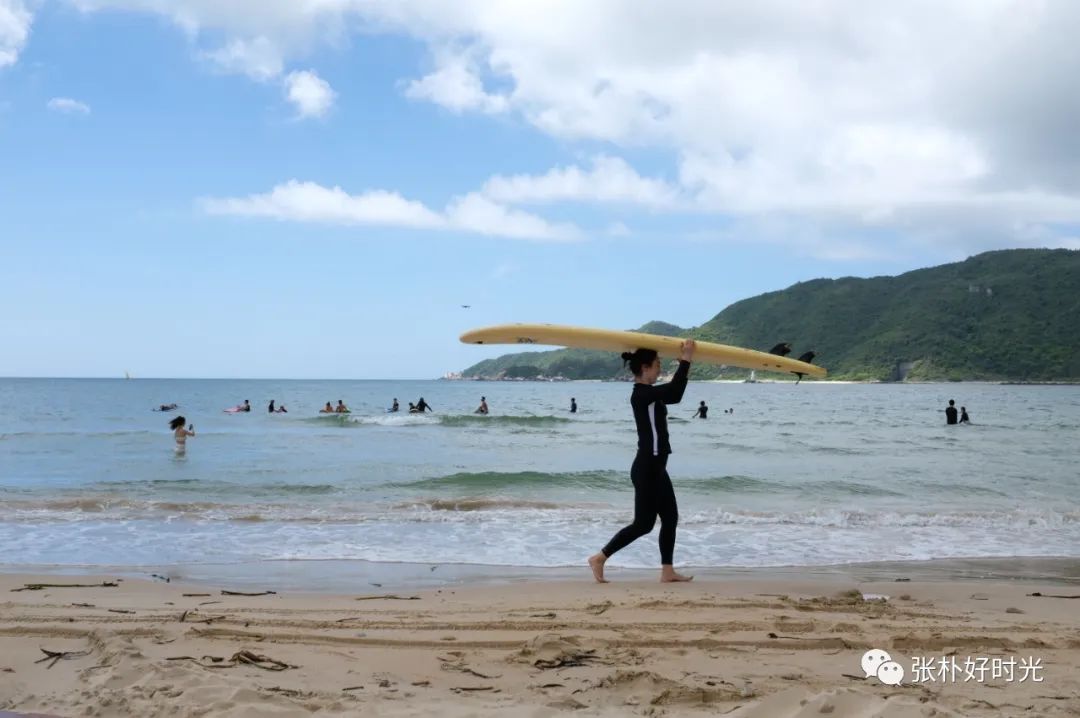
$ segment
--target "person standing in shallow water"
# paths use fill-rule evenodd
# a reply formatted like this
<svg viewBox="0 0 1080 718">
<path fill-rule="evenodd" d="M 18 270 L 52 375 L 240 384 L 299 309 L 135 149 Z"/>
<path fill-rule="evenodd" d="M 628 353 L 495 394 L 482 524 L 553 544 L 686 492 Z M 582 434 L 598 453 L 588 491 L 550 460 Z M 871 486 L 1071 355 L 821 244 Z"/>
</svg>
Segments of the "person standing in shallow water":
<svg viewBox="0 0 1080 718">
<path fill-rule="evenodd" d="M 576 398 L 571 397 L 573 398 L 571 400 L 570 413 L 577 413 L 577 409 Z"/>
<path fill-rule="evenodd" d="M 173 430 L 176 443 L 175 446 L 175 451 L 178 455 L 186 453 L 186 438 L 195 436 L 193 429 L 193 425 L 189 425 L 186 430 L 184 424 L 186 420 L 184 416 L 178 416 L 169 421 L 169 427 Z"/>
<path fill-rule="evenodd" d="M 947 425 L 952 425 L 957 424 L 957 410 L 955 407 L 955 400 L 950 399 L 948 403 L 948 407 L 945 409 Z"/>
<path fill-rule="evenodd" d="M 707 419 L 708 408 L 704 400 L 702 400 L 693 418 Z"/>
<path fill-rule="evenodd" d="M 678 511 L 673 486 L 666 470 L 667 458 L 671 451 L 668 434 L 666 405 L 680 403 L 686 387 L 691 360 L 696 347 L 694 340 L 688 339 L 682 345 L 678 368 L 669 384 L 655 385 L 663 367 L 656 351 L 647 349 L 623 353 L 622 357 L 636 378 L 630 399 L 638 435 L 638 450 L 631 469 L 631 479 L 634 485 L 635 497 L 633 522 L 619 531 L 600 551 L 589 558 L 588 562 L 596 582 L 605 583 L 604 565 L 608 558 L 637 539 L 651 532 L 659 515 L 661 522 L 659 544 L 661 559 L 661 582 L 689 582 L 693 577 L 679 574 L 672 568 Z"/>
</svg>

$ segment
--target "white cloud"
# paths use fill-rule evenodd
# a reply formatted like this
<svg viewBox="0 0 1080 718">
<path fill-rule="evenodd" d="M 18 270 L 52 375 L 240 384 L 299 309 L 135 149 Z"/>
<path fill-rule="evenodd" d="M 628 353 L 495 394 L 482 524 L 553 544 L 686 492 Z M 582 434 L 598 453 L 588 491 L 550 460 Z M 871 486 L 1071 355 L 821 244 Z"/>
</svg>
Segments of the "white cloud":
<svg viewBox="0 0 1080 718">
<path fill-rule="evenodd" d="M 327 188 L 315 183 L 291 180 L 275 187 L 268 194 L 250 195 L 245 198 L 203 199 L 203 207 L 209 214 L 261 217 L 285 220 L 347 224 L 368 224 L 430 229 L 443 228 L 446 220 L 428 209 L 421 203 L 408 200 L 393 192 L 374 191 L 352 196 L 339 187 Z"/>
<path fill-rule="evenodd" d="M 1065 1 L 959 0 L 881 4 L 846 0 L 805 3 L 765 0 L 751 4 L 693 0 L 654 4 L 618 0 L 494 3 L 482 0 L 68 0 L 85 9 L 124 8 L 164 14 L 196 39 L 226 37 L 225 43 L 266 41 L 266 56 L 292 62 L 324 45 L 340 45 L 355 33 L 403 34 L 428 47 L 432 68 L 401 84 L 405 95 L 461 113 L 499 114 L 516 118 L 563 142 L 603 143 L 609 155 L 645 152 L 668 159 L 677 168 L 678 183 L 642 177 L 628 166 L 605 170 L 562 167 L 534 177 L 494 177 L 482 194 L 508 213 L 499 221 L 515 223 L 505 204 L 576 201 L 637 203 L 654 210 L 677 211 L 691 203 L 697 211 L 732 217 L 751 228 L 770 215 L 790 217 L 794 225 L 853 236 L 868 227 L 909 238 L 926 236 L 955 247 L 1029 240 L 1019 227 L 1044 227 L 1047 235 L 1069 242 L 1076 232 L 1054 229 L 1055 222 L 1080 223 L 1074 200 L 1080 196 L 1080 97 L 1074 82 L 1080 74 L 1079 3 Z M 462 213 L 469 218 L 499 215 L 476 199 L 462 200 Z M 987 234 L 986 217 L 994 217 L 996 230 Z M 626 184 L 604 184 L 621 175 Z"/>
<path fill-rule="evenodd" d="M 502 95 L 486 93 L 471 53 L 456 52 L 448 49 L 440 52 L 436 70 L 420 79 L 412 81 L 406 88 L 406 95 L 411 98 L 431 101 L 455 112 L 474 110 L 493 114 L 506 111 L 509 105 L 508 99 Z"/>
<path fill-rule="evenodd" d="M 33 17 L 23 0 L 0 0 L 0 69 L 14 64 L 28 39 Z"/>
<path fill-rule="evenodd" d="M 336 97 L 336 93 L 326 81 L 321 78 L 313 71 L 294 71 L 285 77 L 284 83 L 286 99 L 295 105 L 300 118 L 325 116 L 332 106 Z"/>
<path fill-rule="evenodd" d="M 512 204 L 574 201 L 628 203 L 651 207 L 672 207 L 678 203 L 678 188 L 659 180 L 643 178 L 621 158 L 606 156 L 594 157 L 591 170 L 583 170 L 576 166 L 555 168 L 542 175 L 495 176 L 486 182 L 482 190 L 485 195 L 495 200 Z"/>
<path fill-rule="evenodd" d="M 581 232 L 571 225 L 551 224 L 537 216 L 502 206 L 473 193 L 453 200 L 443 213 L 433 211 L 420 202 L 406 199 L 397 193 L 378 190 L 352 196 L 339 187 L 327 188 L 315 183 L 291 180 L 273 188 L 269 193 L 252 195 L 241 198 L 209 198 L 201 200 L 202 209 L 210 214 L 269 218 L 283 220 L 351 225 L 370 225 L 432 230 L 459 231 L 517 239 L 554 240 L 578 239 Z"/>
<path fill-rule="evenodd" d="M 509 208 L 477 193 L 470 193 L 454 200 L 447 209 L 447 216 L 454 227 L 482 234 L 524 239 L 565 240 L 581 239 L 581 233 L 574 226 L 567 224 L 552 224 L 540 217 L 526 212 Z"/>
<path fill-rule="evenodd" d="M 75 99 L 61 97 L 57 97 L 49 100 L 47 104 L 48 109 L 67 114 L 81 114 L 85 115 L 90 114 L 91 110 L 88 105 Z"/>
<path fill-rule="evenodd" d="M 218 67 L 227 72 L 243 74 L 257 81 L 268 81 L 280 75 L 283 70 L 283 60 L 278 49 L 268 38 L 259 36 L 251 39 L 235 38 L 219 49 L 202 53 L 205 58 L 215 63 Z"/>
</svg>

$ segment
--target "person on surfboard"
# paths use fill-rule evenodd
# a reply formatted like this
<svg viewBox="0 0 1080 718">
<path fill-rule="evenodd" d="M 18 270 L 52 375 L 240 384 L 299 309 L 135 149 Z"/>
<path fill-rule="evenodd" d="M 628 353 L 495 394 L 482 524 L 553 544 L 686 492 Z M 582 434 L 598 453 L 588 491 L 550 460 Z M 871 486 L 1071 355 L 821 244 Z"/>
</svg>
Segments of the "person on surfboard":
<svg viewBox="0 0 1080 718">
<path fill-rule="evenodd" d="M 673 567 L 673 555 L 678 517 L 677 503 L 672 484 L 666 470 L 667 458 L 671 451 L 667 426 L 667 405 L 679 403 L 686 389 L 690 365 L 696 345 L 693 339 L 682 342 L 678 368 L 669 384 L 655 385 L 663 368 L 657 352 L 648 348 L 621 354 L 635 378 L 631 402 L 638 434 L 638 450 L 631 469 L 631 478 L 635 492 L 634 517 L 633 522 L 617 532 L 601 551 L 587 559 L 596 582 L 605 583 L 603 568 L 608 558 L 637 539 L 651 532 L 659 515 L 661 522 L 659 544 L 661 559 L 661 582 L 688 582 L 694 577 L 678 574 Z"/>
</svg>

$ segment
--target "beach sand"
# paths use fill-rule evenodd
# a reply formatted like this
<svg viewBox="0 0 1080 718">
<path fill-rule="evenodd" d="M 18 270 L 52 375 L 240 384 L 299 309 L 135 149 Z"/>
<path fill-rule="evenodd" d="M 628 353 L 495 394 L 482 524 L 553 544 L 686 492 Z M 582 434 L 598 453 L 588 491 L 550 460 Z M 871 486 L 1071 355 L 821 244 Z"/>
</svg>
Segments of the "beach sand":
<svg viewBox="0 0 1080 718">
<path fill-rule="evenodd" d="M 665 585 L 612 571 L 607 585 L 590 582 L 583 566 L 581 580 L 532 580 L 413 589 L 371 587 L 372 593 L 336 595 L 284 591 L 264 596 L 222 595 L 230 586 L 86 576 L 0 576 L 0 711 L 67 716 L 281 716 L 332 715 L 399 716 L 670 716 L 725 715 L 737 718 L 991 716 L 1080 716 L 1080 600 L 1050 597 L 1079 594 L 1080 587 L 1050 583 L 912 579 L 856 582 L 844 577 L 702 577 L 690 584 Z M 911 684 L 912 657 L 943 659 L 1039 659 L 1035 676 L 1016 667 L 1012 682 L 1005 678 Z M 909 673 L 899 687 L 864 678 L 860 658 L 869 649 L 885 649 Z M 104 584 L 117 586 L 15 590 L 33 583 Z M 888 600 L 864 600 L 877 593 Z"/>
</svg>

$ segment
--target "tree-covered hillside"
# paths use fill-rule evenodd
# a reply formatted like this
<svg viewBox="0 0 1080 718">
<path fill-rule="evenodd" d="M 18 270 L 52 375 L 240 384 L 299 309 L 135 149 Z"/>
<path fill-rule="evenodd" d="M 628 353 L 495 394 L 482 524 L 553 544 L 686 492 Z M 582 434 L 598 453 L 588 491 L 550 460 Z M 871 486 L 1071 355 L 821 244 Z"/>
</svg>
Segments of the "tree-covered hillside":
<svg viewBox="0 0 1080 718">
<path fill-rule="evenodd" d="M 829 368 L 830 378 L 884 380 L 1010 380 L 1025 381 L 1080 380 L 1080 250 L 1005 250 L 980 254 L 962 262 L 913 271 L 894 277 L 820 279 L 799 283 L 788 288 L 736 302 L 700 326 L 689 330 L 661 322 L 650 322 L 637 331 L 695 338 L 766 350 L 782 340 L 792 343 L 794 357 L 811 348 L 818 354 L 815 362 Z M 561 376 L 572 379 L 611 379 L 622 375 L 621 361 L 612 353 L 569 349 L 535 353 L 515 353 L 475 364 L 462 372 L 465 377 Z M 696 364 L 693 378 L 738 377 L 746 372 Z"/>
</svg>

